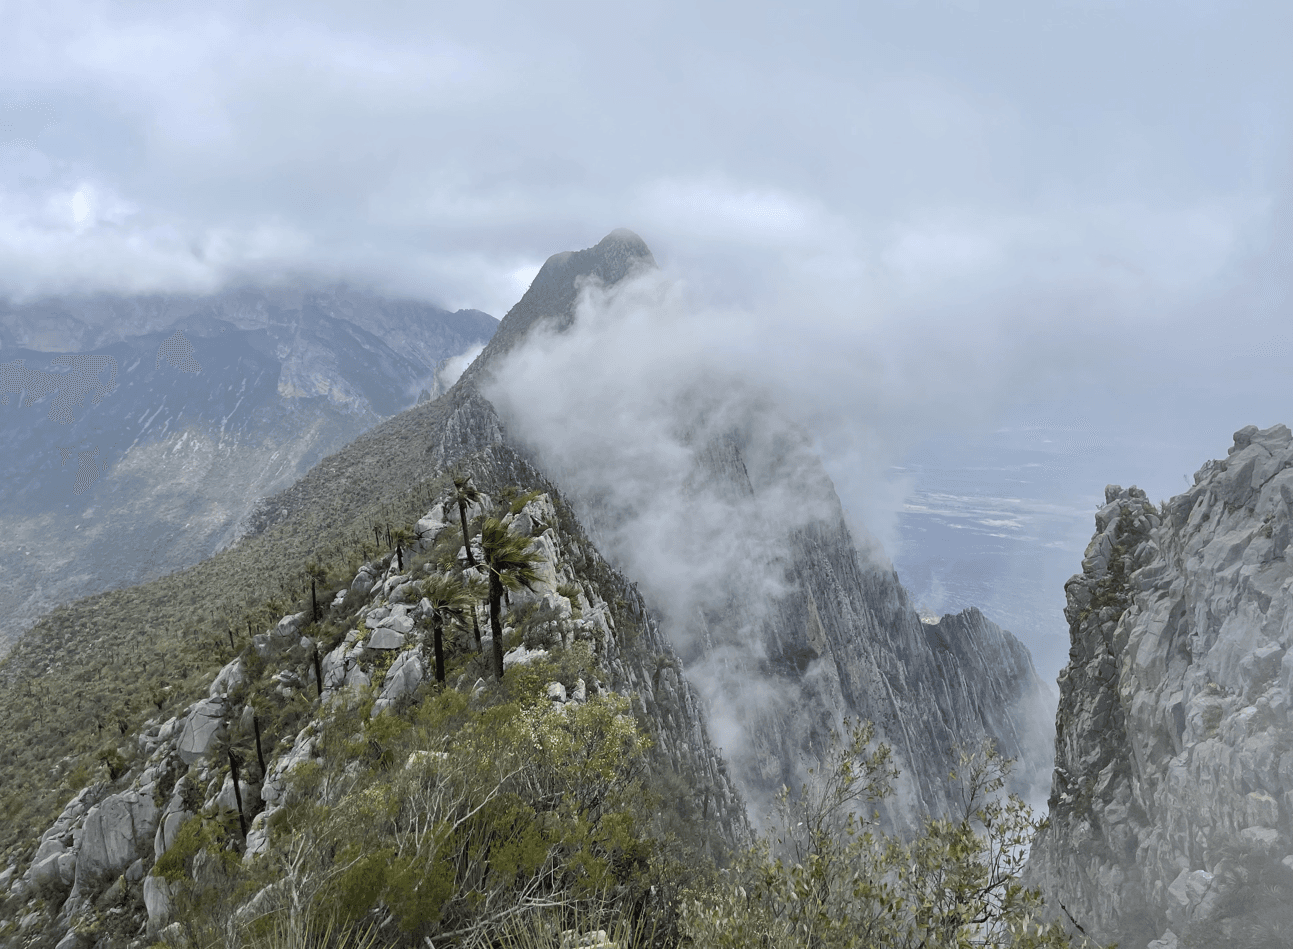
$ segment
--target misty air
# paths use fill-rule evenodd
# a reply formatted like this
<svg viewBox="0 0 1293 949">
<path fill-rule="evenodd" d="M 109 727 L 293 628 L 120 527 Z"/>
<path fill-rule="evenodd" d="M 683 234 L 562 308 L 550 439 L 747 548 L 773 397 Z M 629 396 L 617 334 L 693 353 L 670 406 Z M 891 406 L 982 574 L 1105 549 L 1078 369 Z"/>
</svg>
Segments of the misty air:
<svg viewBox="0 0 1293 949">
<path fill-rule="evenodd" d="M 1293 18 L 1280 4 L 928 0 L 843 6 L 766 4 L 153 5 L 58 0 L 0 11 L 0 948 L 39 949 L 1258 949 L 1293 946 L 1293 343 L 1290 268 Z"/>
</svg>

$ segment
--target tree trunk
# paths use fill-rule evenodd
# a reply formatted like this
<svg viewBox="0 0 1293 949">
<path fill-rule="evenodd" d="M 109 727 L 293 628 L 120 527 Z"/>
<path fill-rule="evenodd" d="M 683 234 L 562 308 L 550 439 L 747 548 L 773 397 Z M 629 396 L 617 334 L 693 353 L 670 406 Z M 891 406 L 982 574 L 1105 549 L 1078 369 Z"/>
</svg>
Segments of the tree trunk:
<svg viewBox="0 0 1293 949">
<path fill-rule="evenodd" d="M 263 754 L 261 734 L 258 717 L 253 711 L 253 723 L 256 745 L 258 763 L 260 768 L 262 784 L 267 776 L 267 771 Z"/>
<path fill-rule="evenodd" d="M 433 616 L 433 639 L 436 682 L 443 684 L 445 680 L 443 641 L 443 619 L 437 611 Z"/>
<path fill-rule="evenodd" d="M 242 835 L 245 841 L 247 834 L 247 828 L 240 788 L 240 782 L 237 761 L 231 748 L 228 753 L 234 792 L 239 814 L 240 827 Z"/>
<path fill-rule="evenodd" d="M 403 571 L 402 544 L 396 544 L 397 564 L 397 572 L 402 573 Z"/>
<path fill-rule="evenodd" d="M 321 700 L 323 688 L 323 682 L 320 657 L 317 645 L 314 646 L 313 653 L 313 663 L 316 674 L 317 693 Z"/>
<path fill-rule="evenodd" d="M 491 631 L 493 635 L 492 650 L 495 677 L 501 680 L 504 674 L 503 658 L 502 629 L 500 611 L 503 588 L 500 577 L 491 569 L 489 591 Z"/>
<path fill-rule="evenodd" d="M 470 546 L 470 536 L 468 532 L 468 525 L 466 515 L 466 504 L 464 499 L 458 498 L 458 503 L 463 541 L 469 566 L 475 568 L 477 565 Z"/>
</svg>

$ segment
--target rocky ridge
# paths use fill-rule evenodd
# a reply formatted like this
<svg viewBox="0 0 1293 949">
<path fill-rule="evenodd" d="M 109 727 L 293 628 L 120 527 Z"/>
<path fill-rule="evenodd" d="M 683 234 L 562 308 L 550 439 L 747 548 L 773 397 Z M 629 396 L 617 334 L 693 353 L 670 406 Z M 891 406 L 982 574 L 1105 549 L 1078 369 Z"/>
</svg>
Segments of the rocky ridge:
<svg viewBox="0 0 1293 949">
<path fill-rule="evenodd" d="M 1293 750 L 1290 700 L 1293 690 L 1293 567 L 1288 550 L 1293 512 L 1293 435 L 1279 425 L 1260 431 L 1252 425 L 1237 432 L 1227 458 L 1202 466 L 1191 489 L 1156 508 L 1137 487 L 1108 486 L 1081 572 L 1066 585 L 1072 644 L 1069 664 L 1062 673 L 1049 826 L 1035 842 L 1026 875 L 1069 920 L 1100 940 L 1118 940 L 1125 949 L 1287 945 L 1293 936 L 1293 917 L 1284 895 L 1293 883 Z"/>
<path fill-rule="evenodd" d="M 577 460 L 554 454 L 520 422 L 486 400 L 509 394 L 492 376 L 509 373 L 508 357 L 531 332 L 576 333 L 580 291 L 590 283 L 605 287 L 656 268 L 650 251 L 638 235 L 619 229 L 588 250 L 551 257 L 449 399 L 454 410 L 435 457 L 451 458 L 466 435 L 493 429 L 496 439 L 525 447 L 541 469 L 551 473 L 611 562 L 639 581 L 706 700 L 711 720 L 755 821 L 768 812 L 781 786 L 797 787 L 844 718 L 871 720 L 893 749 L 903 776 L 885 817 L 890 826 L 917 829 L 922 816 L 948 809 L 947 775 L 956 762 L 953 747 L 995 739 L 1002 754 L 1019 760 L 1012 791 L 1037 799 L 1050 769 L 1053 692 L 1037 674 L 1025 647 L 974 609 L 931 625 L 922 623 L 895 573 L 876 549 L 863 553 L 847 525 L 839 498 L 808 437 L 759 394 L 697 379 L 664 425 L 677 433 L 676 449 L 692 459 L 681 496 L 665 491 L 616 507 L 614 484 L 588 484 Z M 696 515 L 676 519 L 669 559 L 698 570 L 717 559 L 724 563 L 721 581 L 682 592 L 671 582 L 652 584 L 636 570 L 640 510 L 680 503 Z M 710 541 L 687 547 L 694 529 L 713 533 Z M 639 477 L 636 472 L 611 470 L 611 477 Z"/>
<path fill-rule="evenodd" d="M 318 737 L 329 708 L 373 697 L 372 714 L 393 713 L 431 677 L 428 609 L 416 586 L 428 572 L 413 570 L 410 550 L 408 570 L 401 572 L 395 554 L 361 566 L 350 585 L 335 591 L 329 609 L 358 607 L 349 618 L 356 625 L 332 648 L 302 633 L 308 614 L 290 614 L 254 637 L 248 649 L 224 666 L 212 681 L 206 697 L 164 721 L 153 719 L 136 738 L 137 754 L 128 771 L 114 781 L 93 784 L 76 795 L 41 836 L 23 872 L 10 868 L 0 880 L 0 906 L 15 915 L 0 921 L 0 937 L 43 935 L 61 948 L 126 944 L 103 934 L 135 931 L 138 939 L 157 936 L 171 921 L 172 886 L 152 870 L 189 817 L 241 809 L 250 820 L 243 859 L 250 860 L 267 847 L 270 820 L 291 796 L 293 770 L 319 756 Z M 744 807 L 706 733 L 703 713 L 678 661 L 631 585 L 608 568 L 588 541 L 567 531 L 550 495 L 543 492 L 503 519 L 512 535 L 531 537 L 539 578 L 532 589 L 512 595 L 504 620 L 504 637 L 514 632 L 508 622 L 536 603 L 548 619 L 505 655 L 505 669 L 535 661 L 553 647 L 588 642 L 598 659 L 599 677 L 572 683 L 549 682 L 546 693 L 554 704 L 579 703 L 606 690 L 626 695 L 655 742 L 649 766 L 688 775 L 693 811 L 710 823 L 723 847 L 748 838 Z M 313 718 L 269 756 L 263 775 L 249 764 L 235 794 L 234 779 L 221 754 L 231 734 L 259 728 L 246 688 L 252 663 L 264 664 L 278 694 L 314 702 Z M 448 526 L 440 504 L 418 522 L 418 550 L 433 546 Z M 468 683 L 465 674 L 453 686 L 474 696 L 486 686 L 482 678 Z M 322 690 L 315 681 L 310 660 L 321 649 Z M 493 502 L 485 495 L 472 513 L 491 510 Z"/>
<path fill-rule="evenodd" d="M 1026 757 L 1022 775 L 1027 779 L 1030 735 L 1046 742 L 1047 721 L 1034 710 L 1046 692 L 1018 642 L 973 611 L 932 624 L 921 623 L 891 569 L 878 569 L 860 555 L 821 465 L 780 469 L 759 430 L 739 428 L 704 434 L 696 487 L 726 496 L 744 513 L 765 503 L 788 469 L 811 477 L 815 515 L 781 538 L 774 568 L 784 572 L 786 594 L 756 611 L 762 654 L 729 668 L 736 680 L 746 671 L 776 682 L 785 701 L 739 707 L 751 711 L 748 747 L 731 784 L 721 777 L 698 711 L 703 707 L 681 670 L 721 655 L 752 619 L 739 600 L 717 598 L 704 606 L 709 642 L 680 660 L 656 619 L 659 600 L 648 603 L 624 577 L 605 567 L 586 539 L 571 548 L 597 574 L 601 599 L 611 606 L 617 629 L 630 623 L 646 653 L 605 680 L 613 690 L 637 691 L 649 715 L 663 722 L 659 768 L 675 768 L 689 786 L 690 804 L 702 814 L 731 813 L 731 785 L 761 794 L 796 778 L 801 764 L 845 714 L 873 719 L 894 747 L 906 774 L 904 810 L 891 816 L 900 824 L 922 809 L 937 811 L 945 798 L 950 745 L 992 735 L 1006 754 Z M 402 496 L 419 479 L 459 466 L 469 467 L 487 491 L 511 484 L 554 492 L 538 473 L 534 454 L 479 390 L 493 356 L 489 346 L 449 394 L 393 417 L 361 436 L 270 502 L 246 542 L 279 551 L 279 560 L 302 557 L 300 546 L 282 547 L 305 524 L 320 536 L 349 535 L 357 497 L 368 505 Z M 499 328 L 497 353 L 516 347 L 535 325 L 569 326 L 583 281 L 620 279 L 651 260 L 637 236 L 617 231 L 592 249 L 553 258 Z M 231 726 L 223 711 L 207 705 L 210 714 L 196 716 L 184 753 L 194 754 L 211 719 Z M 288 692 L 311 680 L 308 668 L 277 683 Z M 30 666 L 27 650 L 16 650 L 6 672 L 16 674 Z M 408 658 L 399 665 L 399 678 L 416 678 L 418 665 Z M 406 634 L 400 621 L 381 634 L 391 642 Z M 591 507 L 578 499 L 573 504 L 582 521 Z M 724 816 L 734 835 L 741 817 Z M 204 787 L 204 802 L 224 789 Z M 342 675 L 333 655 L 329 675 Z M 705 697 L 712 708 L 721 691 Z M 204 567 L 191 572 L 197 584 Z"/>
</svg>

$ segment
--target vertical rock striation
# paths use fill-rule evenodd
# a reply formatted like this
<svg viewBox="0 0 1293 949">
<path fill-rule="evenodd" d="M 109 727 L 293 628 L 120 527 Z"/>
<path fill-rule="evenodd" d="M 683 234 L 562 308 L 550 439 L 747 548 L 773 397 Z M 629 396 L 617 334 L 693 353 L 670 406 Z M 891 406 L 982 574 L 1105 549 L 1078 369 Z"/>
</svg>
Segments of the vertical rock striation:
<svg viewBox="0 0 1293 949">
<path fill-rule="evenodd" d="M 1034 845 L 1026 877 L 1088 933 L 1131 949 L 1197 946 L 1287 946 L 1293 939 L 1293 913 L 1286 904 L 1293 877 L 1293 735 L 1288 708 L 1293 672 L 1293 567 L 1287 555 L 1293 499 L 1293 437 L 1279 424 L 1262 432 L 1251 426 L 1237 432 L 1227 460 L 1208 462 L 1195 476 L 1194 487 L 1158 509 L 1138 489 L 1109 486 L 1081 572 L 1066 584 L 1072 645 L 1069 664 L 1062 673 L 1049 823 Z"/>
<path fill-rule="evenodd" d="M 1029 795 L 1049 771 L 1052 692 L 1038 677 L 1026 650 L 1016 639 L 972 610 L 932 625 L 922 623 L 892 569 L 860 554 L 833 486 L 804 433 L 757 392 L 699 377 L 674 396 L 672 417 L 651 420 L 670 433 L 670 453 L 691 458 L 690 468 L 629 498 L 616 481 L 650 482 L 653 477 L 625 462 L 588 475 L 586 454 L 568 458 L 526 427 L 525 396 L 496 381 L 517 366 L 508 360 L 533 332 L 578 333 L 581 290 L 591 284 L 606 287 L 656 268 L 650 251 L 636 234 L 619 229 L 590 249 L 551 257 L 449 396 L 450 416 L 433 454 L 440 465 L 494 445 L 515 445 L 558 481 L 601 550 L 627 575 L 639 582 L 706 704 L 715 741 L 722 747 L 756 822 L 769 810 L 781 785 L 797 786 L 844 718 L 872 720 L 893 749 L 903 776 L 887 816 L 889 826 L 918 828 L 920 815 L 946 809 L 953 746 L 995 738 L 1002 753 L 1021 760 L 1013 790 Z M 562 367 L 577 376 L 607 371 L 595 364 Z"/>
</svg>

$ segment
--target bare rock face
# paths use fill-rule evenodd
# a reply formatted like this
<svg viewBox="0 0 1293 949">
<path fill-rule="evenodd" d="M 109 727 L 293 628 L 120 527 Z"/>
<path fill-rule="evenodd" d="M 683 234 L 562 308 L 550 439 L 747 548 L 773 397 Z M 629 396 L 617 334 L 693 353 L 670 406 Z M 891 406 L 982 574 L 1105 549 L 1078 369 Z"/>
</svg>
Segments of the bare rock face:
<svg viewBox="0 0 1293 949">
<path fill-rule="evenodd" d="M 195 704 L 185 720 L 178 747 L 179 756 L 186 765 L 197 761 L 203 757 L 225 728 L 226 705 L 223 699 L 209 698 Z"/>
<path fill-rule="evenodd" d="M 85 888 L 90 882 L 117 875 L 124 871 L 141 855 L 152 848 L 159 812 L 153 798 L 153 785 L 149 784 L 109 796 L 87 813 L 81 832 L 79 853 L 76 862 L 74 893 Z"/>
<path fill-rule="evenodd" d="M 1100 940 L 1118 940 L 1125 949 L 1287 945 L 1293 943 L 1293 910 L 1286 897 L 1293 885 L 1293 722 L 1289 715 L 1293 676 L 1293 565 L 1287 553 L 1293 504 L 1293 435 L 1279 424 L 1262 432 L 1251 426 L 1237 432 L 1227 460 L 1209 462 L 1195 476 L 1195 487 L 1158 509 L 1139 490 L 1109 487 L 1081 573 L 1066 584 L 1072 647 L 1061 685 L 1049 826 L 1034 845 L 1026 877 L 1072 920 Z"/>
<path fill-rule="evenodd" d="M 687 461 L 659 478 L 609 465 L 594 475 L 579 450 L 564 456 L 528 426 L 523 397 L 508 389 L 506 353 L 519 348 L 530 330 L 559 334 L 578 329 L 578 291 L 589 282 L 609 284 L 655 267 L 649 249 L 635 234 L 619 230 L 588 250 L 552 257 L 451 394 L 453 413 L 433 454 L 446 460 L 499 443 L 523 446 L 544 470 L 553 471 L 595 543 L 619 569 L 638 582 L 703 702 L 711 729 L 757 822 L 771 810 L 781 786 L 798 787 L 844 718 L 871 720 L 892 749 L 903 776 L 884 814 L 890 827 L 916 829 L 923 815 L 949 809 L 947 774 L 956 763 L 950 748 L 995 738 L 1001 753 L 1020 760 L 1014 791 L 1027 795 L 1044 785 L 1053 751 L 1049 736 L 1054 694 L 1038 676 L 1023 645 L 975 611 L 924 625 L 883 555 L 862 551 L 847 525 L 837 493 L 805 433 L 760 396 L 737 387 L 697 385 L 661 418 L 670 455 Z M 646 555 L 644 536 L 671 538 Z M 623 480 L 645 485 L 638 494 L 617 490 Z"/>
</svg>

